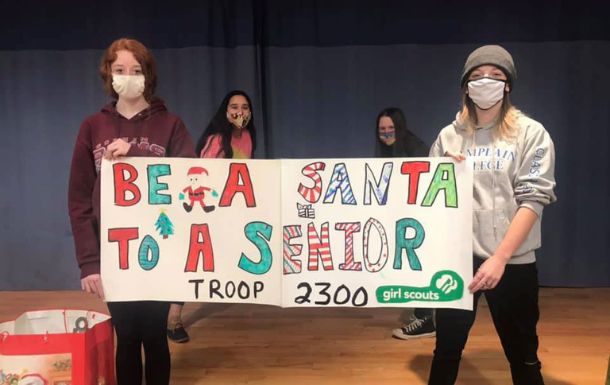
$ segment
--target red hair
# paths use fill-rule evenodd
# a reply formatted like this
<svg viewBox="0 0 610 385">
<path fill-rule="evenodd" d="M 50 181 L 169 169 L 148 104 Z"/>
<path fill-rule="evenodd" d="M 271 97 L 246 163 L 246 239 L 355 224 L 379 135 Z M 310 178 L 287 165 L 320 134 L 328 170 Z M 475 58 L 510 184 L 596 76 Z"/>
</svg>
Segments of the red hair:
<svg viewBox="0 0 610 385">
<path fill-rule="evenodd" d="M 104 88 L 107 93 L 114 98 L 118 100 L 118 95 L 114 90 L 112 86 L 112 74 L 111 65 L 117 58 L 117 51 L 125 50 L 131 52 L 142 68 L 142 72 L 145 77 L 145 83 L 144 96 L 147 101 L 151 100 L 155 92 L 157 79 L 155 60 L 150 50 L 137 40 L 126 38 L 121 38 L 114 41 L 105 51 L 102 57 L 100 65 L 100 74 L 104 84 Z"/>
</svg>

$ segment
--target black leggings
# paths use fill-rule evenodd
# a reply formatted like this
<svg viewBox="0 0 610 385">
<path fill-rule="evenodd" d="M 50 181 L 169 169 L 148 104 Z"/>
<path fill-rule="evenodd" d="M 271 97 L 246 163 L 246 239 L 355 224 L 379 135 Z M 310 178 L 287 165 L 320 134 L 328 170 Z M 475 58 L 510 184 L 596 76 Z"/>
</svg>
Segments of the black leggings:
<svg viewBox="0 0 610 385">
<path fill-rule="evenodd" d="M 509 362 L 514 385 L 542 385 L 543 381 L 540 371 L 541 366 L 537 356 L 538 342 L 536 327 L 539 318 L 538 297 L 538 284 L 536 263 L 518 265 L 507 265 L 503 276 L 494 290 L 484 291 L 496 330 L 500 338 L 504 352 Z M 437 309 L 435 317 L 436 323 L 436 345 L 428 385 L 451 385 L 455 383 L 463 349 L 476 316 L 477 305 L 481 290 L 474 295 L 473 311 L 454 309 Z M 474 272 L 484 262 L 480 258 L 474 258 Z"/>
<path fill-rule="evenodd" d="M 429 308 L 415 308 L 413 313 L 415 318 L 421 319 L 425 319 L 432 318 L 433 316 L 433 310 L 435 309 Z"/>
<path fill-rule="evenodd" d="M 142 363 L 141 350 L 143 345 L 145 360 L 144 370 L 147 385 L 169 385 L 171 361 L 166 333 L 169 302 L 147 301 L 136 301 L 134 302 L 108 302 L 108 306 L 117 337 L 116 365 L 117 385 L 140 385 L 142 381 Z"/>
</svg>

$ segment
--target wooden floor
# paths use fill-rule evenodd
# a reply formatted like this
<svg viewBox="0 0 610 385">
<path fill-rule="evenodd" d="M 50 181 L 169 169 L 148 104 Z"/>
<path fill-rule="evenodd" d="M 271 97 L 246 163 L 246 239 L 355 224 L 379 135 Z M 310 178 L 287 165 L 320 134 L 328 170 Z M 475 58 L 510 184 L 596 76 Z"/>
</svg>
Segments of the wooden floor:
<svg viewBox="0 0 610 385">
<path fill-rule="evenodd" d="M 182 345 L 172 344 L 172 385 L 213 384 L 317 385 L 396 384 L 426 384 L 434 342 L 433 338 L 409 341 L 391 339 L 391 329 L 409 314 L 398 309 L 373 308 L 369 309 L 284 309 L 268 306 L 209 304 L 186 304 L 184 318 L 191 336 L 191 342 Z M 610 288 L 594 289 L 570 289 L 542 288 L 541 293 L 541 320 L 539 324 L 540 346 L 539 352 L 547 385 L 598 385 L 606 383 L 610 351 Z M 482 303 L 463 358 L 458 384 L 492 385 L 511 384 L 508 368 L 492 324 L 486 304 Z M 105 310 L 104 304 L 81 292 L 0 292 L 0 322 L 10 319 L 27 310 L 46 308 L 75 308 Z"/>
</svg>

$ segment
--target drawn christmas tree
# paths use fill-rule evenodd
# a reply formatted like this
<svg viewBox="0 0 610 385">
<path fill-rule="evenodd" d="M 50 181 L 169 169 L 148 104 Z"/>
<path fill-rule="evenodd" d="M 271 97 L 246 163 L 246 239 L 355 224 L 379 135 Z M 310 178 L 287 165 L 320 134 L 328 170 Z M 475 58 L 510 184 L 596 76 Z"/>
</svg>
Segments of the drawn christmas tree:
<svg viewBox="0 0 610 385">
<path fill-rule="evenodd" d="M 163 210 L 162 210 L 155 224 L 157 230 L 163 237 L 163 239 L 167 239 L 169 235 L 174 235 L 174 228 L 173 224 L 169 218 Z"/>
</svg>

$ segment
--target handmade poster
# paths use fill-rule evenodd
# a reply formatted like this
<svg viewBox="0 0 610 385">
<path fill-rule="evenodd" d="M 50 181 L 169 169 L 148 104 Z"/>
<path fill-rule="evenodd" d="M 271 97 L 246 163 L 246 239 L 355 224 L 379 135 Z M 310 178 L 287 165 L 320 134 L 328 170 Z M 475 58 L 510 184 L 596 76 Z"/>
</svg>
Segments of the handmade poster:
<svg viewBox="0 0 610 385">
<path fill-rule="evenodd" d="M 101 235 L 102 277 L 107 301 L 151 300 L 255 303 L 282 306 L 427 307 L 472 308 L 472 297 L 464 287 L 472 278 L 472 167 L 465 161 L 457 164 L 447 158 L 325 159 L 261 160 L 151 158 L 125 158 L 118 161 L 102 163 Z"/>
</svg>

